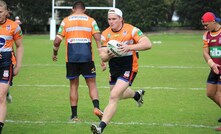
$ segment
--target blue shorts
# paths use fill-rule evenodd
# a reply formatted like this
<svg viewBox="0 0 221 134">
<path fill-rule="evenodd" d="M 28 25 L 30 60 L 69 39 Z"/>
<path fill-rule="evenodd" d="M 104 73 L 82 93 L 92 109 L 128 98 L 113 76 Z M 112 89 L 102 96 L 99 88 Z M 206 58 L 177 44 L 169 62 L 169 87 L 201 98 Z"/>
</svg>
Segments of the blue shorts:
<svg viewBox="0 0 221 134">
<path fill-rule="evenodd" d="M 207 83 L 214 84 L 221 84 L 221 74 L 216 74 L 211 70 L 208 76 Z"/>
<path fill-rule="evenodd" d="M 8 84 L 12 86 L 13 74 L 13 66 L 11 63 L 11 65 L 4 67 L 0 67 L 0 83 L 4 83 Z"/>
<path fill-rule="evenodd" d="M 83 75 L 84 78 L 95 78 L 96 76 L 96 71 L 95 66 L 93 61 L 89 61 L 91 62 L 79 63 L 75 63 L 67 62 L 66 65 L 66 78 L 72 80 L 79 77 L 79 75 Z"/>
</svg>

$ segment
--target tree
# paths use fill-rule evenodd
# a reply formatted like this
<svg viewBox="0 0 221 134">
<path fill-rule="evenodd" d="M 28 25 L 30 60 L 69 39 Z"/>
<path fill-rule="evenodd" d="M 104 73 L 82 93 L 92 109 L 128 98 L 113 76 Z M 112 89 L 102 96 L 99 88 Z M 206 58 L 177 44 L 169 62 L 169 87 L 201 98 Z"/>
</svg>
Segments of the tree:
<svg viewBox="0 0 221 134">
<path fill-rule="evenodd" d="M 208 11 L 210 11 L 219 16 L 221 15 L 220 13 L 221 9 L 220 4 L 221 6 L 221 0 L 192 0 L 188 1 L 184 0 L 180 0 L 178 4 L 177 11 L 178 17 L 179 15 L 179 21 L 183 24 L 181 25 L 187 26 L 191 26 L 196 28 L 197 29 L 203 28 L 202 27 L 201 22 L 201 18 L 204 13 Z"/>
<path fill-rule="evenodd" d="M 40 32 L 45 31 L 46 28 L 48 24 L 48 20 L 51 16 L 51 12 L 52 2 L 51 0 L 8 0 L 7 2 L 11 11 L 12 11 L 11 17 L 13 17 L 12 20 L 15 16 L 19 16 L 21 19 L 23 27 L 25 32 Z"/>
<path fill-rule="evenodd" d="M 86 14 L 87 14 L 95 19 L 98 24 L 99 27 L 101 31 L 105 29 L 108 26 L 107 21 L 107 10 L 103 10 L 88 9 L 86 10 Z M 109 1 L 111 0 L 89 0 L 91 1 L 86 1 L 84 2 L 86 7 L 110 7 L 112 6 L 112 2 Z M 68 16 L 68 14 L 69 16 L 71 12 L 70 8 L 69 10 L 59 10 L 59 19 L 62 20 L 63 18 Z M 73 6 L 73 0 L 67 0 L 62 3 L 61 2 L 61 6 Z"/>
<path fill-rule="evenodd" d="M 172 20 L 173 15 L 177 7 L 177 2 L 178 4 L 179 0 L 164 0 L 165 4 L 166 4 L 167 14 L 167 22 L 171 22 Z"/>
<path fill-rule="evenodd" d="M 124 15 L 123 15 L 126 22 L 130 23 L 140 28 L 144 31 L 151 30 L 153 30 L 153 27 L 156 27 L 160 25 L 164 25 L 166 22 L 166 11 L 167 11 L 166 7 L 167 7 L 164 1 L 165 0 L 143 0 L 142 2 L 139 0 L 127 1 L 129 0 L 121 0 L 116 2 L 117 7 L 118 7 L 123 11 Z"/>
</svg>

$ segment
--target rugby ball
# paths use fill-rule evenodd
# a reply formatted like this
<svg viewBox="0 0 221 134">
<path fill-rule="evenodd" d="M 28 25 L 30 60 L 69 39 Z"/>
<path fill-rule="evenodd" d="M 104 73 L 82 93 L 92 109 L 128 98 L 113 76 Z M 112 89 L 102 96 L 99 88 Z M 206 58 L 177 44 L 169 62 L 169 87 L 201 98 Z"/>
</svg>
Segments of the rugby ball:
<svg viewBox="0 0 221 134">
<path fill-rule="evenodd" d="M 120 47 L 120 43 L 116 40 L 111 40 L 107 42 L 107 46 L 108 50 L 112 52 L 112 53 L 116 55 L 116 57 L 119 57 L 123 55 L 123 52 L 119 51 L 118 47 L 119 48 Z"/>
</svg>

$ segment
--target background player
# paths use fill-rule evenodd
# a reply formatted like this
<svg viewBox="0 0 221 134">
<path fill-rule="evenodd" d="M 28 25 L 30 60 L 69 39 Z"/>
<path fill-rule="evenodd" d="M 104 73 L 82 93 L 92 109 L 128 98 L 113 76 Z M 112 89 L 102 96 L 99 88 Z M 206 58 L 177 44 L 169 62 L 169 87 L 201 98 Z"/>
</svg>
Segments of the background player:
<svg viewBox="0 0 221 134">
<path fill-rule="evenodd" d="M 23 51 L 22 37 L 22 33 L 21 29 L 19 25 L 13 21 L 9 19 L 7 19 L 8 14 L 7 5 L 4 1 L 0 0 L 0 28 L 1 26 L 0 35 L 0 84 L 0 134 L 1 134 L 4 123 L 6 116 L 7 109 L 6 104 L 6 96 L 9 88 L 12 83 L 13 76 L 17 75 L 20 69 L 22 63 Z M 14 68 L 12 67 L 14 66 L 12 62 L 13 50 L 13 45 L 15 42 L 16 50 L 16 64 Z"/>
<path fill-rule="evenodd" d="M 221 48 L 221 25 L 217 22 L 220 22 L 220 19 L 215 16 L 212 12 L 207 12 L 202 16 L 201 20 L 202 24 L 207 31 L 207 32 L 204 33 L 203 40 L 204 44 L 203 49 L 203 55 L 205 60 L 208 64 L 210 66 L 211 70 L 208 76 L 207 83 L 207 88 L 206 92 L 208 97 L 212 100 L 220 107 L 221 107 L 221 68 L 220 70 L 221 64 L 221 56 L 220 52 L 218 54 L 217 51 L 220 51 L 221 51 L 220 46 Z M 219 131 L 221 131 L 221 127 L 220 127 L 216 129 Z M 221 118 L 217 121 L 221 122 Z"/>
<path fill-rule="evenodd" d="M 99 107 L 98 91 L 96 84 L 96 73 L 93 56 L 92 45 L 92 36 L 94 37 L 98 48 L 101 46 L 100 42 L 100 38 L 101 38 L 99 29 L 97 24 L 95 20 L 84 13 L 86 11 L 84 3 L 80 1 L 74 2 L 73 9 L 72 8 L 73 13 L 62 21 L 55 40 L 54 39 L 54 43 L 53 56 L 52 57 L 53 61 L 57 61 L 57 53 L 61 42 L 65 37 L 66 45 L 66 51 L 67 49 L 66 56 L 66 76 L 70 81 L 70 101 L 72 114 L 71 116 L 71 120 L 76 121 L 78 120 L 77 111 L 78 97 L 79 75 L 83 75 L 89 89 L 89 93 L 94 106 L 94 114 L 101 118 L 103 114 Z"/>
</svg>

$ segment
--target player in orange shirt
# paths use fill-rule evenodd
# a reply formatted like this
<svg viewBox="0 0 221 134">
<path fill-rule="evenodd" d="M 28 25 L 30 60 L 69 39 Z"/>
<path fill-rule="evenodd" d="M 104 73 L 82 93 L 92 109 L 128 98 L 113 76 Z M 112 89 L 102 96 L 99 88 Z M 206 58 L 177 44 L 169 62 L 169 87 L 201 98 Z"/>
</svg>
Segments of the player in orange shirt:
<svg viewBox="0 0 221 134">
<path fill-rule="evenodd" d="M 8 14 L 7 5 L 3 0 L 0 0 L 0 134 L 1 134 L 4 124 L 6 116 L 7 109 L 6 104 L 6 96 L 9 88 L 12 83 L 13 76 L 17 75 L 20 69 L 22 61 L 23 53 L 22 34 L 20 26 L 13 21 L 9 19 L 7 19 Z M 16 50 L 16 63 L 15 68 L 12 62 L 13 49 L 13 45 L 15 42 Z"/>
<path fill-rule="evenodd" d="M 10 103 L 12 102 L 12 97 L 9 91 L 9 89 L 6 97 L 7 102 Z M 12 61 L 13 65 L 16 65 L 16 56 L 15 58 L 14 47 L 13 50 Z M 15 17 L 15 21 L 21 28 L 21 22 L 18 16 Z M 9 13 L 7 17 L 11 16 L 10 15 Z"/>
<path fill-rule="evenodd" d="M 56 37 L 54 43 L 53 55 L 52 57 L 53 61 L 57 61 L 57 56 L 58 50 L 61 42 L 65 37 L 66 51 L 66 77 L 70 82 L 70 101 L 72 114 L 71 115 L 71 121 L 78 121 L 77 108 L 78 101 L 78 97 L 79 75 L 83 75 L 89 89 L 89 94 L 93 104 L 94 108 L 94 114 L 98 116 L 101 119 L 103 113 L 102 112 L 99 107 L 98 90 L 96 84 L 96 69 L 95 69 L 93 53 L 92 48 L 92 35 L 96 42 L 98 48 L 101 46 L 100 41 L 101 35 L 98 27 L 96 21 L 92 18 L 85 14 L 85 6 L 82 1 L 78 1 L 74 3 L 74 4 L 72 9 L 73 13 L 62 21 Z"/>
<path fill-rule="evenodd" d="M 137 103 L 139 107 L 143 104 L 143 100 L 144 90 L 133 91 L 129 86 L 131 86 L 135 78 L 138 71 L 138 51 L 148 50 L 152 46 L 150 41 L 141 31 L 141 30 L 129 24 L 123 22 L 123 15 L 121 10 L 117 8 L 113 8 L 108 11 L 108 20 L 109 26 L 106 30 L 102 32 L 102 38 L 101 36 L 102 44 L 102 48 L 100 48 L 100 56 L 104 63 L 108 61 L 110 70 L 110 82 L 109 80 L 110 88 L 110 93 L 109 102 L 104 111 L 102 119 L 98 127 L 92 123 L 91 130 L 93 134 L 101 134 L 106 126 L 114 116 L 116 112 L 118 103 L 120 99 L 124 99 L 133 98 Z M 120 50 L 127 54 L 121 57 L 117 57 L 112 53 L 107 50 L 107 42 L 110 40 L 117 40 L 121 45 Z M 106 64 L 103 64 L 103 69 L 106 69 Z"/>
</svg>

